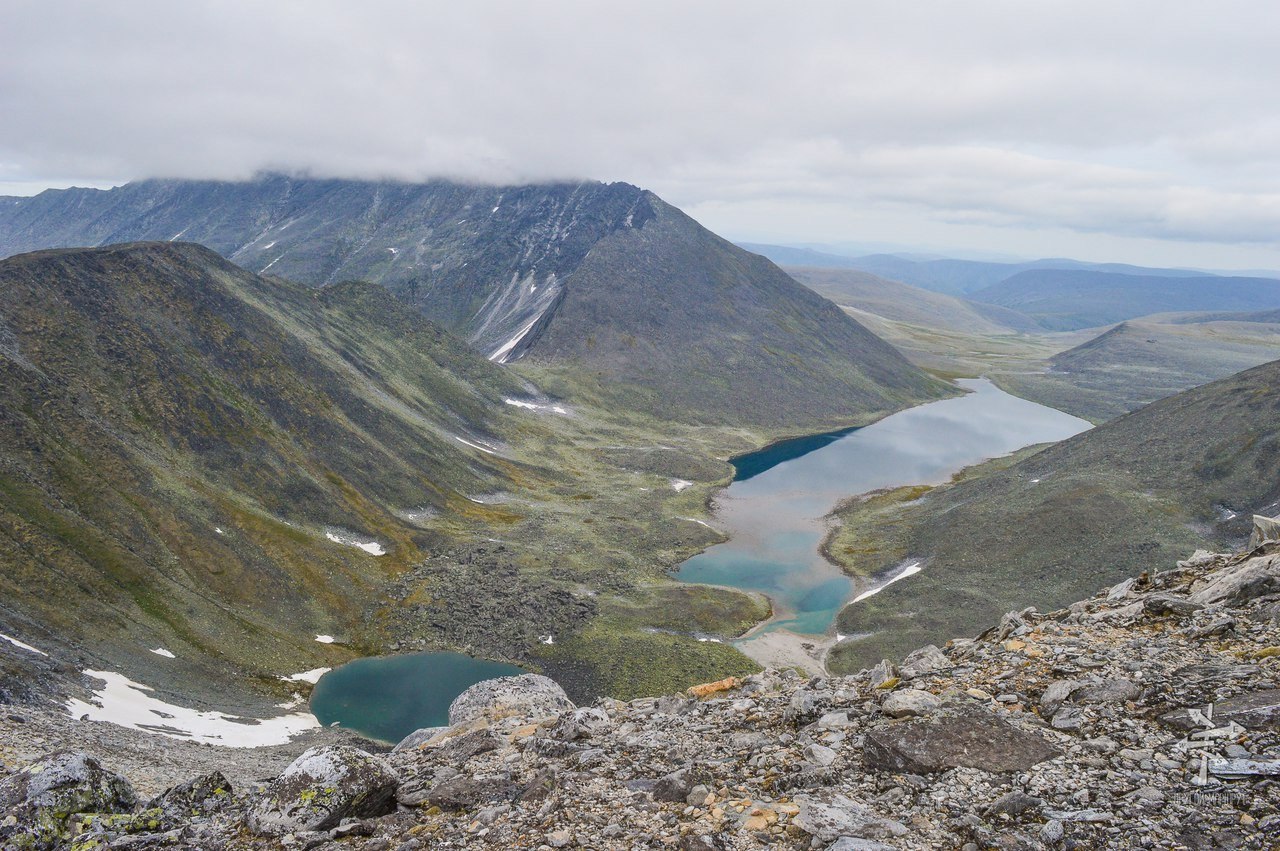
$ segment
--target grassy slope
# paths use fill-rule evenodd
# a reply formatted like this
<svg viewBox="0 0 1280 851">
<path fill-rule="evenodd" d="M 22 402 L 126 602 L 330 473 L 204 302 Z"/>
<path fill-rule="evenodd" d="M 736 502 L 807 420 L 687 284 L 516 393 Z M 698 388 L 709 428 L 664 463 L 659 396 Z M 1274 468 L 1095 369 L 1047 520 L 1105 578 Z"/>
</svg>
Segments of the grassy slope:
<svg viewBox="0 0 1280 851">
<path fill-rule="evenodd" d="M 395 516 L 397 508 L 450 505 L 466 493 L 489 490 L 507 477 L 496 463 L 455 443 L 453 433 L 490 436 L 502 429 L 502 395 L 515 389 L 512 380 L 417 316 L 397 308 L 381 289 L 356 284 L 319 292 L 250 276 L 198 245 L 142 245 L 92 251 L 43 252 L 11 258 L 0 267 L 0 309 L 7 356 L 1 358 L 0 577 L 10 618 L 33 623 L 116 662 L 160 642 L 184 658 L 218 659 L 256 671 L 314 662 L 323 651 L 298 637 L 352 623 L 388 577 L 417 559 L 432 537 Z M 378 538 L 390 552 L 380 559 L 325 539 L 327 525 Z"/>
<path fill-rule="evenodd" d="M 1199 544 L 1246 535 L 1251 511 L 1276 512 L 1280 489 L 1280 362 L 1273 362 L 1156 403 L 991 473 L 936 490 L 916 502 L 914 493 L 861 512 L 856 504 L 840 512 L 847 531 L 838 531 L 827 547 L 852 570 L 874 574 L 906 558 L 925 560 L 924 571 L 842 611 L 837 626 L 843 634 L 873 633 L 841 644 L 828 661 L 833 672 L 853 671 L 886 656 L 897 656 L 926 643 L 967 635 L 1011 609 L 1035 604 L 1043 609 L 1063 605 L 1101 586 L 1182 556 Z"/>
<path fill-rule="evenodd" d="M 1280 357 L 1280 324 L 1258 321 L 1164 322 L 1155 317 L 1122 323 L 1090 341 L 1049 358 L 1045 372 L 1000 375 L 995 378 L 1002 387 L 1021 396 L 1101 422 L 1196 385 L 1221 378 Z"/>
</svg>

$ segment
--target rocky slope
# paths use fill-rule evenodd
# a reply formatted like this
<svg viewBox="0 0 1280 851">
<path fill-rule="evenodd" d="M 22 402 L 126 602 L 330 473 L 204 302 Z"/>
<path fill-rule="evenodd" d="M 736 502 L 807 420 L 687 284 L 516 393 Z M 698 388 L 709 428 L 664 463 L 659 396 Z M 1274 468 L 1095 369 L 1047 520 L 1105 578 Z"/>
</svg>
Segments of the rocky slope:
<svg viewBox="0 0 1280 851">
<path fill-rule="evenodd" d="M 373 754 L 348 745 L 314 745 L 274 779 L 232 786 L 222 774 L 208 774 L 146 801 L 113 768 L 84 753 L 55 753 L 0 778 L 0 834 L 9 847 L 400 849 L 485 847 L 746 849 L 1129 848 L 1275 848 L 1280 832 L 1280 522 L 1260 518 L 1252 548 L 1237 555 L 1200 553 L 1165 570 L 1152 569 L 1062 610 L 1011 612 L 976 639 L 956 639 L 849 676 L 809 679 L 772 671 L 690 689 L 688 694 L 575 708 L 553 682 L 534 675 L 480 683 L 454 701 L 449 727 L 418 731 L 390 754 Z M 12 718 L 0 724 L 6 739 L 17 726 Z"/>
<path fill-rule="evenodd" d="M 107 191 L 68 189 L 24 199 L 0 198 L 0 255 L 31 249 L 137 240 L 188 240 L 206 245 L 247 269 L 316 285 L 354 278 L 381 284 L 475 346 L 489 358 L 508 363 L 530 355 L 569 386 L 602 395 L 610 403 L 675 419 L 815 430 L 868 417 L 948 392 L 831 304 L 798 285 L 771 263 L 718 238 L 651 193 L 626 184 L 572 183 L 514 187 L 321 180 L 273 176 L 243 183 L 148 180 Z"/>
</svg>

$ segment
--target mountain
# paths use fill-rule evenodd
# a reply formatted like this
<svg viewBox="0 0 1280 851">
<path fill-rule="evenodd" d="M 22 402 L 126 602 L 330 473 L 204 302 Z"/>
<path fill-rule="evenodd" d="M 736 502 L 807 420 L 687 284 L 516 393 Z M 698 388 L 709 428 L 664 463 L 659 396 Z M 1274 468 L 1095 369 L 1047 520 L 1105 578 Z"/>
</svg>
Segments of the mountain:
<svg viewBox="0 0 1280 851">
<path fill-rule="evenodd" d="M 994 462 L 984 475 L 971 475 L 927 494 L 905 493 L 887 510 L 877 513 L 861 502 L 840 510 L 843 525 L 827 543 L 827 550 L 857 571 L 875 575 L 904 562 L 919 561 L 922 571 L 844 609 L 837 620 L 839 633 L 870 635 L 842 643 L 827 661 L 832 671 L 849 671 L 927 643 L 967 634 L 1009 610 L 1034 605 L 1045 611 L 1072 602 L 1081 594 L 1183 556 L 1197 546 L 1242 542 L 1249 535 L 1251 514 L 1277 515 L 1280 508 L 1280 363 L 1275 361 L 1165 399 L 1013 463 Z"/>
<path fill-rule="evenodd" d="M 129 670 L 153 659 L 196 681 L 210 674 L 202 665 L 227 663 L 253 671 L 315 667 L 312 634 L 355 623 L 391 576 L 415 563 L 438 542 L 420 521 L 436 512 L 474 508 L 467 495 L 494 492 L 510 483 L 511 465 L 487 449 L 516 427 L 505 396 L 521 392 L 523 384 L 373 284 L 340 283 L 316 290 L 249 274 L 201 245 L 142 243 L 101 248 L 35 252 L 0 261 L 0 619 L 12 634 Z M 159 645 L 178 658 L 168 663 L 146 651 Z"/>
<path fill-rule="evenodd" d="M 295 178 L 276 175 L 248 182 L 147 180 L 106 191 L 78 189 L 49 191 L 28 199 L 0 199 L 0 255 L 31 249 L 148 239 L 198 241 L 253 272 L 274 274 L 315 286 L 353 277 L 381 284 L 498 362 L 525 360 L 545 370 L 564 389 L 585 389 L 614 405 L 687 421 L 807 429 L 866 417 L 948 392 L 834 306 L 797 284 L 771 263 L 723 241 L 653 194 L 626 184 L 569 183 L 514 187 L 473 186 L 441 181 L 419 184 Z"/>
<path fill-rule="evenodd" d="M 803 266 L 784 266 L 784 270 L 798 281 L 840 305 L 872 313 L 889 320 L 932 328 L 939 328 L 966 333 L 993 334 L 1020 332 L 1033 333 L 1044 330 L 1032 319 L 1015 311 L 915 287 L 858 270 Z"/>
<path fill-rule="evenodd" d="M 1184 315 L 1165 322 L 1159 316 L 1123 322 L 1085 343 L 1051 357 L 1046 371 L 1000 374 L 997 382 L 1022 396 L 1099 422 L 1108 420 L 1162 398 L 1280 357 L 1280 310 L 1264 314 L 1191 314 L 1199 317 L 1223 317 L 1190 322 Z M 1229 315 L 1243 318 L 1228 322 Z"/>
<path fill-rule="evenodd" d="M 926 289 L 957 295 L 968 295 L 996 284 L 1022 272 L 1041 270 L 1091 271 L 1142 276 L 1177 277 L 1201 277 L 1203 272 L 1174 269 L 1158 269 L 1114 263 L 1097 263 L 1055 258 L 1016 263 L 965 260 L 949 258 L 915 259 L 892 254 L 876 254 L 849 259 L 849 266 Z"/>
<path fill-rule="evenodd" d="M 1050 330 L 1071 330 L 1102 326 L 1149 314 L 1178 311 L 1253 311 L 1280 307 L 1280 280 L 1268 278 L 1220 277 L 1173 277 L 1119 274 L 1084 270 L 1033 270 L 1018 273 L 996 284 L 970 293 L 972 299 L 1009 308 L 1027 314 Z"/>
</svg>

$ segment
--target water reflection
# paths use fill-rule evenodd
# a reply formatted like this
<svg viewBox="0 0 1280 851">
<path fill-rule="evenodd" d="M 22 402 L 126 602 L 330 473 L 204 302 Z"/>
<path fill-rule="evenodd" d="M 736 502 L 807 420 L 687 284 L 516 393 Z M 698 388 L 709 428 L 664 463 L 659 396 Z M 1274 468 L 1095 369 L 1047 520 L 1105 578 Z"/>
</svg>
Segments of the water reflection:
<svg viewBox="0 0 1280 851">
<path fill-rule="evenodd" d="M 775 617 L 764 629 L 784 628 L 800 634 L 819 635 L 827 631 L 842 605 L 854 596 L 854 583 L 822 558 L 817 549 L 825 530 L 822 519 L 842 498 L 884 488 L 945 482 L 963 467 L 1037 443 L 1062 440 L 1089 428 L 1089 422 L 1005 393 L 984 378 L 958 381 L 968 394 L 903 411 L 864 428 L 838 434 L 835 440 L 812 439 L 813 448 L 796 458 L 797 442 L 788 442 L 736 460 L 739 477 L 717 497 L 717 522 L 732 538 L 686 561 L 677 575 L 683 581 L 736 587 L 765 593 L 774 601 Z"/>
</svg>

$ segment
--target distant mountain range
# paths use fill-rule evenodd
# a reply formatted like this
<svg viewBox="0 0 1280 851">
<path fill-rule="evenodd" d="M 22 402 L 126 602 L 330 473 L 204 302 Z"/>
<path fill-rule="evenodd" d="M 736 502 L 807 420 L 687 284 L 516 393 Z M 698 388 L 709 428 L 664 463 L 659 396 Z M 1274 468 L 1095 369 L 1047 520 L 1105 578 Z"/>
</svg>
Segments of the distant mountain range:
<svg viewBox="0 0 1280 851">
<path fill-rule="evenodd" d="M 771 263 L 720 239 L 651 193 L 626 184 L 570 183 L 515 187 L 481 187 L 441 181 L 411 184 L 270 176 L 248 182 L 147 180 L 110 190 L 52 190 L 31 198 L 0 198 L 0 255 L 59 246 L 90 246 L 133 240 L 197 241 L 254 273 L 277 275 L 313 286 L 350 279 L 374 281 L 468 341 L 489 358 L 503 362 L 520 360 L 549 373 L 548 381 L 630 408 L 686 421 L 753 424 L 801 429 L 845 422 L 948 392 L 830 303 L 798 285 Z"/>
<path fill-rule="evenodd" d="M 1280 307 L 1280 280 L 1268 278 L 1225 277 L 1149 276 L 1088 271 L 1043 269 L 1020 272 L 996 284 L 970 293 L 970 298 L 1016 310 L 1032 317 L 1048 330 L 1072 330 L 1101 326 L 1156 313 L 1179 311 L 1255 311 Z"/>
</svg>

